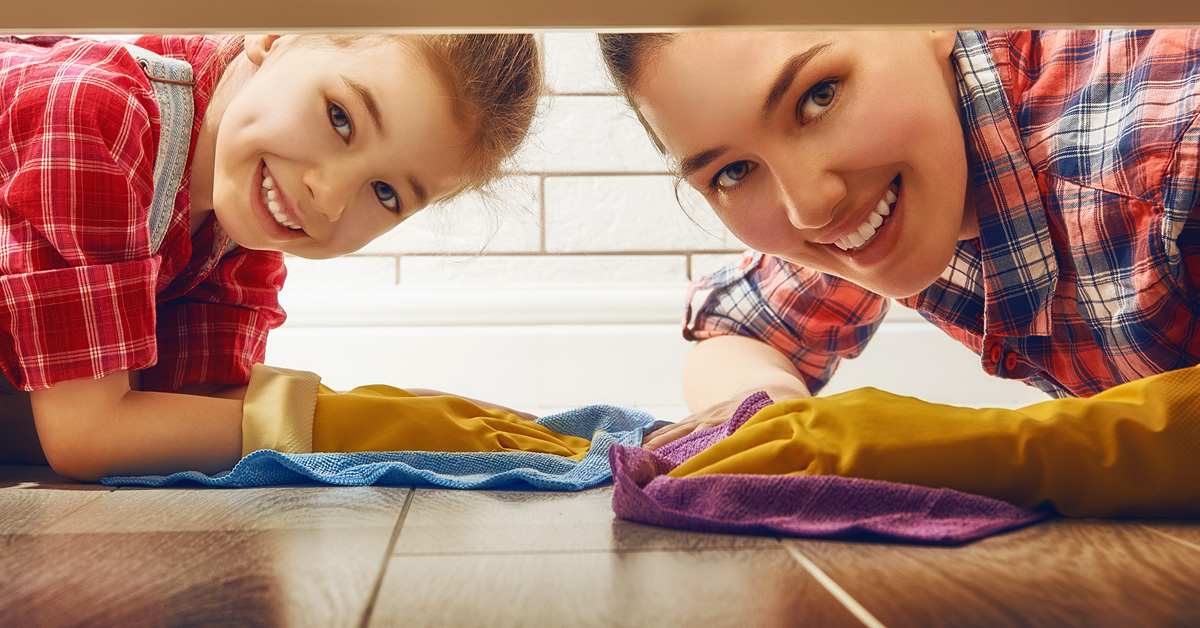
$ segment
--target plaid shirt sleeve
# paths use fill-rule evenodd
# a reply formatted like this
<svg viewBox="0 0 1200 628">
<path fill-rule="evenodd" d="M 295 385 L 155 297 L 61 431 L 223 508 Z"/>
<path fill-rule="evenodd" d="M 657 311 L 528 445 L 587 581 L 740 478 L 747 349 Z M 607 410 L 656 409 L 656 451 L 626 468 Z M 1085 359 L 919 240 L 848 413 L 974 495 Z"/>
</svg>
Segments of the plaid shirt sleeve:
<svg viewBox="0 0 1200 628">
<path fill-rule="evenodd" d="M 882 321 L 890 303 L 888 299 L 845 280 L 785 262 L 773 256 L 748 252 L 740 264 L 728 267 L 693 283 L 688 294 L 689 307 L 683 335 L 690 340 L 700 340 L 721 335 L 739 335 L 758 339 L 784 354 L 799 371 L 813 395 L 827 383 L 842 358 L 851 358 L 859 355 Z"/>
<path fill-rule="evenodd" d="M 216 261 L 203 275 L 183 273 L 191 255 L 188 213 L 177 209 L 158 255 L 150 251 L 147 214 L 153 187 L 153 162 L 158 140 L 158 109 L 151 89 L 137 63 L 118 46 L 85 41 L 70 41 L 50 48 L 0 42 L 0 262 L 0 365 L 8 378 L 24 390 L 44 389 L 62 381 L 100 377 L 121 370 L 143 370 L 143 386 L 150 390 L 175 390 L 185 384 L 246 382 L 251 364 L 263 359 L 266 334 L 285 317 L 276 297 L 285 275 L 280 253 L 239 250 Z M 168 36 L 140 39 L 137 45 L 191 62 L 198 71 L 195 92 L 198 112 L 202 110 L 219 74 L 220 60 L 235 53 L 221 38 Z"/>
<path fill-rule="evenodd" d="M 281 252 L 240 249 L 225 256 L 202 282 L 185 295 L 161 304 L 158 310 L 158 360 L 156 365 L 143 372 L 142 383 L 146 390 L 173 391 L 190 384 L 224 384 L 243 383 L 249 380 L 251 365 L 264 362 L 267 332 L 283 323 L 285 315 L 277 299 L 286 274 Z"/>
<path fill-rule="evenodd" d="M 161 259 L 150 255 L 146 213 L 152 191 L 152 173 L 158 111 L 149 87 L 133 59 L 121 60 L 112 47 L 66 46 L 53 59 L 0 43 L 0 235 L 0 365 L 11 380 L 25 390 L 46 388 L 60 381 L 96 377 L 124 369 L 141 369 L 155 362 L 155 289 Z"/>
</svg>

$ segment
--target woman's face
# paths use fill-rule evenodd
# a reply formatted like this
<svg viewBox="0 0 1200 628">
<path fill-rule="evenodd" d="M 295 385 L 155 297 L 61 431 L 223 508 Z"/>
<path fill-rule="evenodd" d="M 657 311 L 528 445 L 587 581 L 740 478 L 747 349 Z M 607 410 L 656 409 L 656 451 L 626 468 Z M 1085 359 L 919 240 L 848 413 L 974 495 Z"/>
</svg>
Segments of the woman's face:
<svg viewBox="0 0 1200 628">
<path fill-rule="evenodd" d="M 633 101 L 676 162 L 686 181 L 702 193 L 729 229 L 747 245 L 804 266 L 845 278 L 884 295 L 903 298 L 929 286 L 947 266 L 957 240 L 975 236 L 974 213 L 964 209 L 967 179 L 966 153 L 950 56 L 955 34 L 938 32 L 739 33 L 684 33 L 648 53 L 633 89 Z"/>
</svg>

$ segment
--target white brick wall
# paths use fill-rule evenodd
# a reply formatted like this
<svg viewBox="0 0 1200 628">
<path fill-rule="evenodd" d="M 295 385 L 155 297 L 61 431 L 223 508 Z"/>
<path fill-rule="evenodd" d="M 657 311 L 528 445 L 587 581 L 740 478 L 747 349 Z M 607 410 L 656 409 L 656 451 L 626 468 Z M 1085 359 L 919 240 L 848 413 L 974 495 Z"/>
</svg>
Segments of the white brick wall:
<svg viewBox="0 0 1200 628">
<path fill-rule="evenodd" d="M 515 171 L 492 197 L 467 196 L 425 211 L 352 256 L 328 261 L 288 260 L 289 279 L 282 299 L 292 318 L 269 342 L 268 362 L 317 371 L 335 388 L 380 382 L 403 386 L 439 388 L 543 412 L 597 401 L 645 407 L 668 419 L 683 416 L 678 373 L 689 346 L 678 334 L 686 282 L 739 257 L 743 248 L 687 186 L 678 191 L 687 212 L 677 202 L 675 182 L 639 124 L 611 86 L 599 60 L 594 34 L 543 33 L 550 90 L 530 140 L 515 159 Z M 857 364 L 846 364 L 833 383 L 837 389 L 870 385 L 952 403 L 1015 405 L 1042 397 L 1019 385 L 991 380 L 980 372 L 976 358 L 929 326 L 900 312 Z"/>
</svg>

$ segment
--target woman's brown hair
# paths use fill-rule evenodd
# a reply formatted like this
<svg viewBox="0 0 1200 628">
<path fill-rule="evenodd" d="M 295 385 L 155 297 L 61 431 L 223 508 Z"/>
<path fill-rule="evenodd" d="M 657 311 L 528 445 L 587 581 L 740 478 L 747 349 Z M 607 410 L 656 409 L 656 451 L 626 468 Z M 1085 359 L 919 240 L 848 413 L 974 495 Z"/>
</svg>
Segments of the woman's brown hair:
<svg viewBox="0 0 1200 628">
<path fill-rule="evenodd" d="M 632 96 L 632 91 L 641 74 L 649 54 L 670 43 L 678 34 L 659 32 L 645 33 L 603 33 L 598 35 L 601 55 L 615 85 L 634 111 L 639 121 L 646 130 L 655 146 L 661 154 L 666 154 L 665 147 L 643 117 Z"/>
</svg>

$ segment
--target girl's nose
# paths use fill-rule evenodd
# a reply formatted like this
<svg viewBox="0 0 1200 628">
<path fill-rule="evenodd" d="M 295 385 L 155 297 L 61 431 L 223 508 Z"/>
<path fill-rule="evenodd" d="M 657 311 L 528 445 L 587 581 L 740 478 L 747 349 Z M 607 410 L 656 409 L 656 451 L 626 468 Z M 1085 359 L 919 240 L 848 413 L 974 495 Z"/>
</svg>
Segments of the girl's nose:
<svg viewBox="0 0 1200 628">
<path fill-rule="evenodd" d="M 304 184 L 308 190 L 314 210 L 323 216 L 330 222 L 335 222 L 339 219 L 349 202 L 352 195 L 347 184 L 349 178 L 335 168 L 315 166 L 306 170 L 302 178 Z"/>
</svg>

